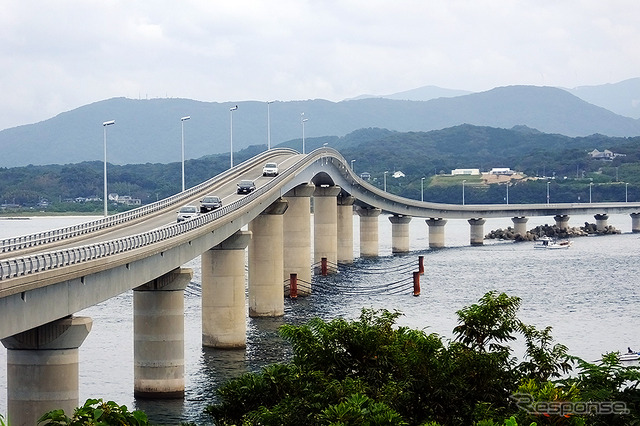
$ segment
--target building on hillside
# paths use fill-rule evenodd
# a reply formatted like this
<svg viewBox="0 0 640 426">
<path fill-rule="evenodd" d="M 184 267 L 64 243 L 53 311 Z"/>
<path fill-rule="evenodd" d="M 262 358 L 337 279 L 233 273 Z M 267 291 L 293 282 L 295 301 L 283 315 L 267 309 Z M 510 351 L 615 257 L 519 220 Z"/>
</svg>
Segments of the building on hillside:
<svg viewBox="0 0 640 426">
<path fill-rule="evenodd" d="M 480 175 L 480 170 L 478 169 L 454 169 L 451 171 L 451 175 Z"/>
<path fill-rule="evenodd" d="M 393 178 L 396 178 L 405 177 L 405 174 L 403 172 L 399 171 L 395 171 L 392 175 Z"/>
<path fill-rule="evenodd" d="M 596 149 L 592 150 L 594 151 L 589 152 L 589 156 L 590 155 L 592 159 L 611 161 L 615 158 L 617 157 L 626 156 L 626 154 L 618 154 L 606 149 L 602 152 Z"/>
<path fill-rule="evenodd" d="M 108 194 L 108 200 L 109 200 L 116 203 L 125 205 L 130 206 L 136 206 L 141 205 L 141 199 L 133 198 L 132 197 L 127 195 L 121 196 L 116 193 L 112 193 Z"/>
<path fill-rule="evenodd" d="M 503 175 L 510 176 L 516 173 L 515 172 L 509 168 L 492 168 L 489 172 L 489 174 L 494 175 Z"/>
</svg>

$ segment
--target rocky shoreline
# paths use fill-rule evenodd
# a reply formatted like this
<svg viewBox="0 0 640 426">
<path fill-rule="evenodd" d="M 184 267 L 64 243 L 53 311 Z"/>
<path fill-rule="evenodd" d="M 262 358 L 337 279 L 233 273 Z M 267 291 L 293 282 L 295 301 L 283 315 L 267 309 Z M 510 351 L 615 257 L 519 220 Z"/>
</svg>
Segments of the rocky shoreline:
<svg viewBox="0 0 640 426">
<path fill-rule="evenodd" d="M 554 238 L 570 238 L 593 235 L 599 235 L 620 234 L 621 231 L 612 226 L 608 226 L 601 230 L 597 230 L 596 224 L 585 222 L 584 226 L 580 227 L 570 227 L 565 229 L 561 229 L 556 225 L 540 225 L 528 231 L 523 235 L 517 234 L 512 227 L 490 231 L 485 237 L 485 239 L 496 239 L 520 241 L 534 241 L 543 236 Z"/>
</svg>

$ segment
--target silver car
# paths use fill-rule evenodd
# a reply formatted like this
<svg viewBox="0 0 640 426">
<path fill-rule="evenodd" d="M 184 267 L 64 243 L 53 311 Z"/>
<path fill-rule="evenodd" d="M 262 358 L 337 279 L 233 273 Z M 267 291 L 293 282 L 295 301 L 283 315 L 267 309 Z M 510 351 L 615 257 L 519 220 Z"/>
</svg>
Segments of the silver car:
<svg viewBox="0 0 640 426">
<path fill-rule="evenodd" d="M 199 212 L 197 207 L 194 205 L 185 205 L 179 209 L 177 216 L 177 221 L 178 223 L 192 218 L 198 216 Z"/>
</svg>

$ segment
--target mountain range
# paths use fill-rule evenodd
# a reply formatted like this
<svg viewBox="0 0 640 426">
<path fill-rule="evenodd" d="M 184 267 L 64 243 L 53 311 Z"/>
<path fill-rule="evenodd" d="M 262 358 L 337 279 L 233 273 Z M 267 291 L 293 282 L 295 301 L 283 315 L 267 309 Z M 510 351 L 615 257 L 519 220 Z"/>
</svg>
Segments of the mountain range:
<svg viewBox="0 0 640 426">
<path fill-rule="evenodd" d="M 228 152 L 232 146 L 234 151 L 256 145 L 268 145 L 267 128 L 271 129 L 270 141 L 272 146 L 282 143 L 302 149 L 302 137 L 342 136 L 358 129 L 376 127 L 402 132 L 435 130 L 465 124 L 503 128 L 526 126 L 543 132 L 574 136 L 597 134 L 626 137 L 640 135 L 640 119 L 636 118 L 640 96 L 640 77 L 611 85 L 584 87 L 569 90 L 541 86 L 508 86 L 477 93 L 468 93 L 429 86 L 386 96 L 365 96 L 338 102 L 324 100 L 282 101 L 271 103 L 252 101 L 233 103 L 204 102 L 186 99 L 141 99 L 114 98 L 97 102 L 74 109 L 38 123 L 20 126 L 0 131 L 0 167 L 52 164 L 64 164 L 103 159 L 104 140 L 107 139 L 107 161 L 114 164 L 166 163 L 180 161 L 183 129 L 186 159 Z M 102 122 L 115 120 L 115 125 L 104 128 Z M 191 116 L 190 120 L 181 123 L 180 117 Z M 238 109 L 230 111 L 237 104 Z"/>
</svg>

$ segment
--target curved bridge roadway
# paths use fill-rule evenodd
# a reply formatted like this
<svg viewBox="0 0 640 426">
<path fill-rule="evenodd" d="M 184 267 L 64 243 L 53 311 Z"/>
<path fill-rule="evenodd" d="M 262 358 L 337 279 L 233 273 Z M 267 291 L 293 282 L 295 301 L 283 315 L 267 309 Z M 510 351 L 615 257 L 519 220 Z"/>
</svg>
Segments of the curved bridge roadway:
<svg viewBox="0 0 640 426">
<path fill-rule="evenodd" d="M 339 185 L 344 193 L 353 196 L 361 208 L 376 208 L 395 215 L 418 217 L 466 219 L 475 218 L 545 216 L 577 214 L 615 214 L 640 212 L 640 203 L 546 204 L 508 205 L 456 205 L 421 202 L 392 195 L 364 182 L 351 171 L 347 162 L 337 151 L 324 147 L 304 156 L 290 149 L 274 149 L 263 153 L 187 191 L 138 209 L 68 228 L 0 241 L 0 338 L 5 338 L 69 315 L 151 281 L 172 271 L 227 239 L 293 188 L 312 182 L 317 186 Z M 222 208 L 182 223 L 175 223 L 176 212 L 181 205 L 198 202 L 205 194 L 215 194 L 224 199 Z M 258 189 L 247 196 L 236 195 L 236 183 L 241 179 L 254 179 Z M 261 177 L 262 166 L 269 161 L 279 162 L 281 173 L 275 178 Z"/>
</svg>

